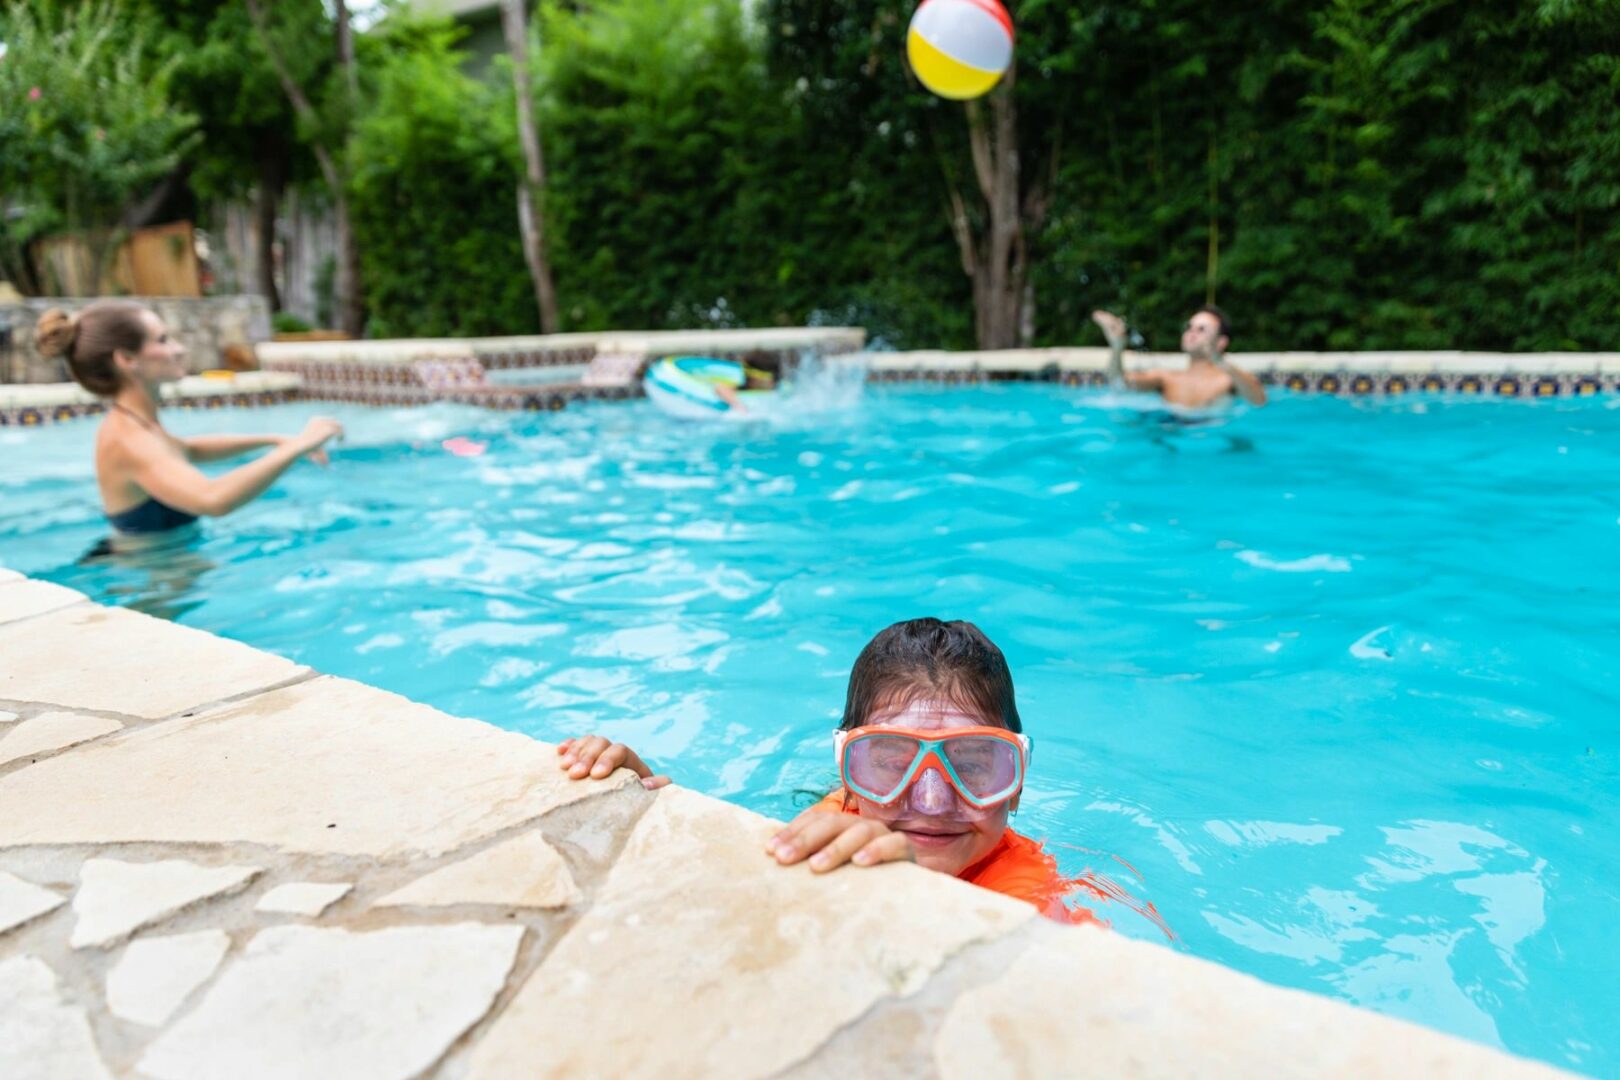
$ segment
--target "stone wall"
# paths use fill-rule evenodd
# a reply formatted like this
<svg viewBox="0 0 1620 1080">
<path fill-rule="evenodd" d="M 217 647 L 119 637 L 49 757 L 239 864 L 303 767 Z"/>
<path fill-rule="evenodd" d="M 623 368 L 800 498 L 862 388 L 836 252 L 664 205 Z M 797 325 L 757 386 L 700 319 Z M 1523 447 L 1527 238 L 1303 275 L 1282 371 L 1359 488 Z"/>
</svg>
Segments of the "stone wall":
<svg viewBox="0 0 1620 1080">
<path fill-rule="evenodd" d="M 1023 903 L 908 864 L 826 873 L 777 866 L 762 848 L 775 822 L 674 785 L 651 794 L 623 770 L 602 781 L 567 781 L 553 747 L 230 642 L 0 570 L 0 1077 L 15 1078 L 136 1076 L 157 1080 L 577 1077 L 926 1077 L 1167 1076 L 1552 1077 L 1555 1070 L 1095 928 L 1052 924 Z"/>
<path fill-rule="evenodd" d="M 161 297 L 133 298 L 153 309 L 164 321 L 173 335 L 189 349 L 188 368 L 193 373 L 225 367 L 224 350 L 230 346 L 252 346 L 270 339 L 271 333 L 268 305 L 263 297 L 254 295 L 229 295 L 195 299 Z M 0 350 L 0 383 L 53 383 L 68 378 L 61 361 L 41 358 L 34 346 L 34 326 L 42 312 L 55 306 L 74 312 L 93 302 L 93 298 L 25 298 L 19 303 L 0 303 L 0 321 L 8 322 L 12 328 L 12 347 L 9 357 Z"/>
</svg>

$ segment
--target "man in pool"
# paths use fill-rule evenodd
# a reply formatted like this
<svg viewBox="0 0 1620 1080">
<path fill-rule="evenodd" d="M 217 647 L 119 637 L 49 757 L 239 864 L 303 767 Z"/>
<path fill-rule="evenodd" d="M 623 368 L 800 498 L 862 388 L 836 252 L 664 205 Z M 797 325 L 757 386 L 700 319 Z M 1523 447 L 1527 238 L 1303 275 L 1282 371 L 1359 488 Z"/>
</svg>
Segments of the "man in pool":
<svg viewBox="0 0 1620 1080">
<path fill-rule="evenodd" d="M 1231 341 L 1229 320 L 1221 309 L 1211 304 L 1198 309 L 1186 322 L 1180 346 L 1190 359 L 1185 370 L 1155 369 L 1125 373 L 1123 365 L 1127 328 L 1122 319 L 1107 311 L 1094 311 L 1093 319 L 1103 331 L 1110 347 L 1109 369 L 1110 383 L 1115 386 L 1158 393 L 1167 404 L 1194 409 L 1206 408 L 1236 396 L 1255 406 L 1265 405 L 1266 392 L 1258 379 L 1229 362 L 1224 355 Z"/>
</svg>

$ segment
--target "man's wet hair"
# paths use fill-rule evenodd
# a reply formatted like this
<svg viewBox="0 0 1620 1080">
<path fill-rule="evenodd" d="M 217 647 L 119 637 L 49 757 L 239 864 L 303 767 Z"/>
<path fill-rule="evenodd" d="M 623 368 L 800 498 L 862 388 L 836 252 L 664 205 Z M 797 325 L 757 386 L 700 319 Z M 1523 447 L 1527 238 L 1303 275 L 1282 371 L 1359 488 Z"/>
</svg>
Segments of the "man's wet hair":
<svg viewBox="0 0 1620 1080">
<path fill-rule="evenodd" d="M 1215 317 L 1219 325 L 1219 335 L 1227 338 L 1230 346 L 1232 339 L 1231 321 L 1223 309 L 1214 304 L 1207 304 L 1195 310 L 1194 314 L 1207 313 Z"/>
<path fill-rule="evenodd" d="M 745 354 L 740 360 L 745 366 L 755 368 L 777 378 L 782 376 L 784 367 L 780 351 L 766 350 L 755 350 Z"/>
</svg>

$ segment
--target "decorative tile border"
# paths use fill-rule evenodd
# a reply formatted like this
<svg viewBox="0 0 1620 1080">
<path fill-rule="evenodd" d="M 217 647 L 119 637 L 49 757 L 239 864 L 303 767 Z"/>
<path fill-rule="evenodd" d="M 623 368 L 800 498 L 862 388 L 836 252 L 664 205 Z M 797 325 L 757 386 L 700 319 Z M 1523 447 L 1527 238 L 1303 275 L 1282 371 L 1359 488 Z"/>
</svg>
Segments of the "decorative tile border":
<svg viewBox="0 0 1620 1080">
<path fill-rule="evenodd" d="M 229 378 L 189 376 L 165 390 L 164 401 L 169 408 L 216 409 L 226 407 L 246 407 L 287 403 L 301 399 L 301 381 L 296 375 L 260 372 L 235 373 Z M 106 403 L 72 383 L 55 384 L 0 384 L 0 427 L 28 427 L 100 415 L 106 410 Z"/>
<path fill-rule="evenodd" d="M 0 427 L 30 427 L 100 415 L 106 411 L 106 407 L 101 401 L 84 403 L 71 403 L 13 408 L 0 408 Z M 227 407 L 251 407 L 284 404 L 300 400 L 305 396 L 298 389 L 289 389 L 210 395 L 205 397 L 181 398 L 165 402 L 165 407 L 192 410 L 214 410 Z"/>
<path fill-rule="evenodd" d="M 1300 393 L 1351 397 L 1391 397 L 1419 393 L 1498 398 L 1542 399 L 1584 397 L 1620 392 L 1620 364 L 1607 362 L 1609 357 L 1580 354 L 1523 357 L 1505 354 L 1472 367 L 1459 366 L 1456 354 L 1435 354 L 1425 363 L 1415 354 L 1370 357 L 1371 363 L 1322 363 L 1329 357 L 1284 355 L 1234 358 L 1266 385 Z M 1097 389 L 1108 385 L 1104 350 L 1025 350 L 981 353 L 866 354 L 860 359 L 870 364 L 868 382 L 883 384 L 918 382 L 946 386 L 978 385 L 989 382 L 1040 382 Z M 1133 367 L 1183 365 L 1183 358 L 1161 356 L 1134 359 Z M 1553 370 L 1552 360 L 1563 361 L 1567 370 Z"/>
</svg>

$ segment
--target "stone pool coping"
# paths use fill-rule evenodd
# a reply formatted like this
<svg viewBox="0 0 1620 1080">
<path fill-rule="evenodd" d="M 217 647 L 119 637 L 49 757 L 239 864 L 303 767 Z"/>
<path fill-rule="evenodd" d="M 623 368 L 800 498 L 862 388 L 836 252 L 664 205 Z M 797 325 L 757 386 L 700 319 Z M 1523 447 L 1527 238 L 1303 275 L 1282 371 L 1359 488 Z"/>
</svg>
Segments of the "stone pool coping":
<svg viewBox="0 0 1620 1080">
<path fill-rule="evenodd" d="M 179 625 L 90 602 L 78 592 L 0 570 L 0 1074 L 9 1078 L 128 1075 L 157 1078 L 342 1076 L 356 1080 L 612 1075 L 633 1077 L 788 1076 L 1318 1075 L 1553 1077 L 1557 1070 L 1096 928 L 1056 926 L 1023 904 L 908 865 L 825 875 L 778 868 L 762 854 L 768 819 L 676 786 L 649 794 L 626 772 L 595 783 L 561 779 L 553 747 Z"/>
</svg>

